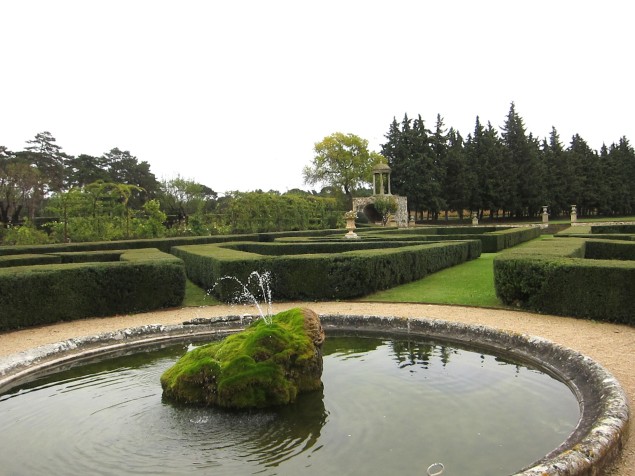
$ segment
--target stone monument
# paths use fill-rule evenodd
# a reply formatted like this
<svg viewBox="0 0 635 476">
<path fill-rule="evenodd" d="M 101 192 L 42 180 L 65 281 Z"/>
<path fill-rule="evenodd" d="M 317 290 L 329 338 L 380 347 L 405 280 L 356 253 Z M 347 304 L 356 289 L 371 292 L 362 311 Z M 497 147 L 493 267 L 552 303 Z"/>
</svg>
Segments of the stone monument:
<svg viewBox="0 0 635 476">
<path fill-rule="evenodd" d="M 373 170 L 373 195 L 369 197 L 353 198 L 353 211 L 363 213 L 366 208 L 373 204 L 378 196 L 391 196 L 397 203 L 397 211 L 395 215 L 394 220 L 399 228 L 407 228 L 409 222 L 408 218 L 407 197 L 395 195 L 392 195 L 391 190 L 390 178 L 391 170 L 387 164 L 381 163 L 376 166 Z"/>
</svg>

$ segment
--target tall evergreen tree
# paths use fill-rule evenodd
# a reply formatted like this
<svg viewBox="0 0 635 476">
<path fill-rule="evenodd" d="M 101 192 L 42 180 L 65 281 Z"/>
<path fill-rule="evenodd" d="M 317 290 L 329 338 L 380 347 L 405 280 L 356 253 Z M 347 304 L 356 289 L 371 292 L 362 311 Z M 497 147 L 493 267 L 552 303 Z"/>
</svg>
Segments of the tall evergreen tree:
<svg viewBox="0 0 635 476">
<path fill-rule="evenodd" d="M 516 113 L 513 101 L 502 132 L 502 140 L 505 147 L 505 161 L 509 167 L 508 172 L 510 181 L 506 201 L 506 208 L 517 216 L 532 216 L 538 213 L 543 198 L 542 187 L 542 181 L 544 177 L 543 169 L 539 156 L 539 148 L 538 143 L 531 134 L 527 136 L 523 119 Z"/>
<path fill-rule="evenodd" d="M 434 133 L 430 140 L 430 150 L 432 159 L 430 165 L 429 173 L 430 179 L 430 203 L 429 208 L 436 220 L 440 211 L 447 208 L 447 202 L 444 196 L 443 190 L 447 171 L 447 164 L 449 149 L 449 134 L 445 127 L 444 121 L 440 114 L 437 114 Z"/>
<path fill-rule="evenodd" d="M 139 162 L 137 158 L 128 151 L 123 151 L 118 148 L 113 148 L 102 156 L 102 162 L 106 168 L 110 182 L 134 186 L 144 191 L 140 192 L 135 190 L 130 199 L 130 206 L 133 208 L 140 208 L 143 203 L 148 199 L 152 199 L 158 196 L 161 185 L 152 172 L 151 173 L 149 163 L 145 161 Z"/>
<path fill-rule="evenodd" d="M 617 144 L 613 143 L 609 149 L 603 147 L 600 154 L 600 159 L 603 171 L 603 176 L 606 180 L 606 190 L 609 202 L 604 210 L 600 210 L 606 214 L 611 213 L 622 215 L 632 214 L 635 210 L 635 153 L 626 137 L 622 137 Z"/>
<path fill-rule="evenodd" d="M 457 212 L 460 219 L 463 219 L 463 213 L 465 209 L 469 208 L 474 183 L 476 182 L 475 175 L 468 165 L 463 139 L 458 131 L 450 128 L 448 135 L 448 147 L 445 162 L 444 199 L 447 203 L 446 212 L 446 220 L 448 209 Z"/>
<path fill-rule="evenodd" d="M 112 180 L 108 171 L 106 159 L 103 157 L 96 157 L 86 154 L 82 154 L 76 157 L 67 158 L 65 172 L 65 188 L 69 189 L 72 187 L 82 187 L 98 180 L 108 181 Z"/>
<path fill-rule="evenodd" d="M 413 128 L 412 120 L 405 114 L 400 126 L 394 117 L 389 130 L 386 136 L 387 142 L 382 145 L 382 154 L 387 160 L 392 170 L 392 190 L 395 194 L 407 196 L 410 210 L 420 212 L 426 208 L 427 188 L 424 183 L 426 171 L 425 165 L 427 154 L 423 153 L 428 146 L 428 133 L 420 117 L 416 123 L 416 129 Z"/>
<path fill-rule="evenodd" d="M 22 152 L 20 156 L 38 169 L 42 177 L 43 183 L 43 193 L 47 194 L 51 191 L 58 191 L 62 189 L 64 185 L 64 177 L 65 161 L 68 156 L 62 152 L 61 147 L 55 143 L 56 140 L 49 131 L 45 131 L 37 134 L 34 139 L 27 141 L 30 145 L 25 148 L 26 152 Z"/>
<path fill-rule="evenodd" d="M 608 202 L 608 197 L 603 196 L 605 190 L 600 159 L 597 152 L 591 149 L 585 140 L 581 138 L 579 134 L 575 134 L 572 138 L 570 145 L 567 151 L 568 156 L 575 168 L 575 174 L 579 177 L 580 185 L 574 204 L 578 206 L 579 215 L 589 215 L 594 214 L 597 210 L 605 208 L 604 204 Z"/>
</svg>

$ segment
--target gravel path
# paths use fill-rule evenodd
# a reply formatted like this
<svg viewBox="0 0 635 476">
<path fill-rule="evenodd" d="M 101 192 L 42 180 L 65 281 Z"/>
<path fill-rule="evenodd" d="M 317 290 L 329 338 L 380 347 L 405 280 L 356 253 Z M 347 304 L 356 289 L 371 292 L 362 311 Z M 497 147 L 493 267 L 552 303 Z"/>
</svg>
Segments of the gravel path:
<svg viewBox="0 0 635 476">
<path fill-rule="evenodd" d="M 635 400 L 635 327 L 544 315 L 515 311 L 419 304 L 352 302 L 322 302 L 318 303 L 285 303 L 273 305 L 275 312 L 297 306 L 309 307 L 319 314 L 396 316 L 403 317 L 422 317 L 482 325 L 542 337 L 578 351 L 592 358 L 602 365 L 618 379 L 628 396 L 632 411 Z M 4 356 L 42 345 L 61 341 L 71 338 L 149 324 L 177 324 L 196 317 L 212 317 L 233 314 L 254 314 L 254 308 L 238 306 L 212 306 L 208 307 L 174 309 L 134 315 L 89 319 L 15 331 L 0 334 L 0 356 Z M 635 438 L 630 438 L 625 447 L 620 460 L 609 474 L 613 476 L 635 476 Z M 630 435 L 635 435 L 635 416 L 631 415 Z"/>
</svg>

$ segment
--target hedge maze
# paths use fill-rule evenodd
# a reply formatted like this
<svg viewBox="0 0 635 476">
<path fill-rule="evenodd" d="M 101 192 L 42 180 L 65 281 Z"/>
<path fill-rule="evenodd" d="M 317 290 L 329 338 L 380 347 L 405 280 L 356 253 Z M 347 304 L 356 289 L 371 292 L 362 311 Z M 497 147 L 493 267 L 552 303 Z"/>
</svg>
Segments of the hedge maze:
<svg viewBox="0 0 635 476">
<path fill-rule="evenodd" d="M 179 305 L 183 301 L 186 278 L 185 269 L 182 261 L 157 249 L 73 253 L 27 254 L 0 257 L 0 266 L 11 265 L 0 268 L 0 331 L 92 316 L 107 316 L 138 312 Z"/>
<path fill-rule="evenodd" d="M 353 298 L 422 278 L 433 272 L 479 257 L 481 252 L 481 243 L 477 240 L 455 241 L 436 243 L 399 242 L 369 242 L 348 240 L 340 242 L 268 243 L 240 243 L 174 247 L 172 253 L 184 261 L 190 279 L 201 287 L 211 290 L 220 300 L 230 301 L 239 290 L 236 283 L 229 280 L 220 281 L 222 277 L 232 276 L 245 283 L 251 272 L 270 272 L 273 278 L 271 288 L 276 299 L 289 300 L 316 300 Z"/>
<path fill-rule="evenodd" d="M 494 277 L 497 296 L 504 303 L 543 313 L 587 318 L 631 324 L 635 324 L 635 244 L 627 237 L 616 240 L 613 233 L 592 232 L 579 234 L 568 231 L 550 240 L 536 241 L 519 248 L 505 251 L 494 260 Z"/>
<path fill-rule="evenodd" d="M 635 314 L 635 244 L 628 238 L 608 239 L 616 234 L 634 236 L 635 227 L 598 231 L 576 227 L 587 234 L 572 235 L 569 230 L 560 237 L 548 240 L 533 240 L 541 234 L 538 227 L 478 227 L 420 227 L 404 229 L 358 228 L 359 241 L 344 239 L 344 230 L 322 230 L 318 232 L 291 232 L 88 243 L 11 247 L 0 247 L 0 331 L 64 320 L 132 313 L 181 305 L 187 277 L 225 302 L 234 299 L 238 290 L 236 281 L 220 279 L 229 275 L 245 283 L 252 272 L 268 272 L 272 275 L 271 287 L 275 300 L 326 300 L 355 298 L 422 278 L 439 270 L 479 257 L 482 252 L 497 252 L 527 241 L 531 242 L 500 254 L 494 264 L 496 293 L 504 303 L 543 312 L 633 323 Z"/>
</svg>

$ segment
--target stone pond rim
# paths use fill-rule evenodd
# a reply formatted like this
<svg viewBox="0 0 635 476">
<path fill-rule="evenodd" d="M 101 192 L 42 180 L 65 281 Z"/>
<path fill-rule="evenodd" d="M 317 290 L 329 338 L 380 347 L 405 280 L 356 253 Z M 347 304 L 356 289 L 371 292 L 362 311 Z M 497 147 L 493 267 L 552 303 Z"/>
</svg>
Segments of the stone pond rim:
<svg viewBox="0 0 635 476">
<path fill-rule="evenodd" d="M 321 315 L 320 320 L 326 332 L 342 331 L 416 336 L 432 340 L 445 341 L 483 350 L 532 364 L 553 375 L 566 384 L 576 396 L 580 404 L 581 418 L 575 430 L 560 446 L 538 461 L 516 473 L 523 476 L 580 475 L 599 475 L 616 459 L 628 436 L 627 432 L 630 412 L 626 395 L 616 379 L 595 361 L 577 352 L 541 338 L 496 330 L 492 328 L 431 319 L 349 315 Z M 252 319 L 241 316 L 227 316 L 222 318 L 198 319 L 179 325 L 150 325 L 69 340 L 32 349 L 0 359 L 0 393 L 4 393 L 21 384 L 75 365 L 79 362 L 94 360 L 124 353 L 132 353 L 145 347 L 167 345 L 179 342 L 207 340 L 222 337 L 240 330 Z"/>
</svg>

